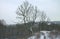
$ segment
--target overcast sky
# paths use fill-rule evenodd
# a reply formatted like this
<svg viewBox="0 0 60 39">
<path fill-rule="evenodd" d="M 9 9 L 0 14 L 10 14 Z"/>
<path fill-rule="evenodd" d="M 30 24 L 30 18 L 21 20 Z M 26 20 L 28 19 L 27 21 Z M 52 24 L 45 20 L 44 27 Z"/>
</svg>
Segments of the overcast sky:
<svg viewBox="0 0 60 39">
<path fill-rule="evenodd" d="M 42 11 L 44 11 L 51 20 L 52 21 L 60 21 L 60 0 L 27 0 L 28 2 L 34 6 L 37 6 L 39 10 L 40 9 Z M 16 11 L 19 5 L 21 5 L 23 2 L 24 1 L 26 0 L 0 0 L 0 19 L 4 19 L 5 20 L 7 24 L 11 24 L 17 21 L 16 17 L 17 15 L 16 16 Z"/>
</svg>

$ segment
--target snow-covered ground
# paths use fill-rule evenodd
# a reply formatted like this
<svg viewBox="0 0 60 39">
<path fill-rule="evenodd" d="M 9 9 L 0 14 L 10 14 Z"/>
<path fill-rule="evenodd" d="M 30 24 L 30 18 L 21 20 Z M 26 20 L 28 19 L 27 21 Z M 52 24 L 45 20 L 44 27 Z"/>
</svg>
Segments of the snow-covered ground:
<svg viewBox="0 0 60 39">
<path fill-rule="evenodd" d="M 34 35 L 28 38 L 29 39 L 60 39 L 60 35 L 56 35 L 58 36 L 51 34 L 53 35 L 49 34 L 52 32 L 48 31 L 41 31 L 34 34 Z"/>
</svg>

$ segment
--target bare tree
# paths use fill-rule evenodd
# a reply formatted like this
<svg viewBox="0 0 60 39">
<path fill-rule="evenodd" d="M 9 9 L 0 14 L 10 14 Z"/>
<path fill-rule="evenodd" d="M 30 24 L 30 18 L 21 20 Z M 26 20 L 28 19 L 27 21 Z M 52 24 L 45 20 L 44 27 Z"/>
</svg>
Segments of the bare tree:
<svg viewBox="0 0 60 39">
<path fill-rule="evenodd" d="M 44 22 L 45 21 L 47 17 L 45 13 L 43 12 L 42 11 L 40 17 L 41 15 L 41 22 Z"/>
<path fill-rule="evenodd" d="M 47 22 L 51 21 L 50 20 L 49 16 L 47 19 Z"/>
<path fill-rule="evenodd" d="M 42 22 L 44 22 L 45 21 L 47 17 L 45 13 L 44 12 L 40 12 L 37 8 L 38 7 L 35 7 L 30 4 L 26 1 L 24 2 L 23 3 L 23 4 L 18 7 L 16 14 L 19 15 L 16 17 L 20 19 L 18 20 L 21 20 L 21 22 L 25 23 L 33 21 L 34 23 L 37 18 L 38 17 L 39 17 L 37 14 L 41 15 L 40 16 L 39 20 Z M 32 26 L 34 24 L 33 22 Z M 32 30 L 32 27 L 31 28 Z"/>
<path fill-rule="evenodd" d="M 33 19 L 34 23 L 37 18 L 38 11 L 37 7 L 35 7 L 32 19 Z"/>
<path fill-rule="evenodd" d="M 39 27 L 39 31 L 44 28 L 42 28 L 45 24 L 45 22 L 47 18 L 46 14 L 44 12 L 40 12 L 40 20 Z"/>
<path fill-rule="evenodd" d="M 6 24 L 5 20 L 0 20 L 0 26 L 2 26 L 6 25 Z"/>
<path fill-rule="evenodd" d="M 5 20 L 0 20 L 0 37 L 1 39 L 4 35 L 6 27 L 5 25 L 5 23 L 6 25 Z"/>
<path fill-rule="evenodd" d="M 16 17 L 19 18 L 21 21 L 21 18 L 24 23 L 25 23 L 29 21 L 30 21 L 30 14 L 31 14 L 33 10 L 33 6 L 26 1 L 19 7 L 18 8 L 16 14 L 20 16 Z"/>
<path fill-rule="evenodd" d="M 23 4 L 19 6 L 16 13 L 18 15 L 17 19 L 18 18 L 24 23 L 26 23 L 32 21 L 33 17 L 32 19 L 32 16 L 35 15 L 34 12 L 35 14 L 34 7 L 26 1 L 24 2 L 23 3 Z M 32 33 L 33 33 L 32 28 L 33 27 L 28 27 L 30 28 Z M 36 17 L 34 16 L 35 17 L 34 19 L 34 21 Z M 26 27 L 26 24 L 25 25 Z"/>
</svg>

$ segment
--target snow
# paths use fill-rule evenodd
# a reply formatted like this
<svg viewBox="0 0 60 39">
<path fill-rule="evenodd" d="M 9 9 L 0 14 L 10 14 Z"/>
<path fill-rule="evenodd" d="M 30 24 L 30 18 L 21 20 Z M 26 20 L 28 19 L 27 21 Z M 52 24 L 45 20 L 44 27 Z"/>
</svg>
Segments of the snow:
<svg viewBox="0 0 60 39">
<path fill-rule="evenodd" d="M 40 31 L 40 37 L 39 38 L 35 38 L 38 36 L 34 35 L 28 38 L 29 39 L 60 39 L 60 35 L 59 34 L 56 38 L 55 36 L 49 37 L 50 35 L 49 36 L 50 32 L 51 31 Z"/>
</svg>

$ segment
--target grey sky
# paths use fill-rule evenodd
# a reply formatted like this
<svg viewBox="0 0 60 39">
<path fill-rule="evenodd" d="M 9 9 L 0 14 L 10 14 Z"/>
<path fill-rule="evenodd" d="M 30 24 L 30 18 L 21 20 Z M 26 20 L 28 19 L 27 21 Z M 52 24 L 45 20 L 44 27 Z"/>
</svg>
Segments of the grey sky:
<svg viewBox="0 0 60 39">
<path fill-rule="evenodd" d="M 52 21 L 60 21 L 60 0 L 27 0 L 29 3 L 33 5 L 38 7 L 38 9 L 41 9 L 39 10 L 44 11 L 51 20 Z M 7 24 L 11 24 L 17 21 L 16 18 L 16 10 L 20 4 L 21 5 L 23 2 L 24 1 L 26 0 L 0 0 L 0 19 L 4 19 L 5 20 Z"/>
</svg>

